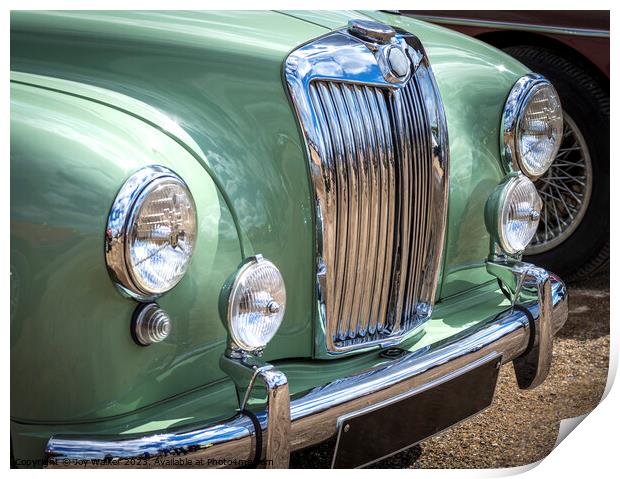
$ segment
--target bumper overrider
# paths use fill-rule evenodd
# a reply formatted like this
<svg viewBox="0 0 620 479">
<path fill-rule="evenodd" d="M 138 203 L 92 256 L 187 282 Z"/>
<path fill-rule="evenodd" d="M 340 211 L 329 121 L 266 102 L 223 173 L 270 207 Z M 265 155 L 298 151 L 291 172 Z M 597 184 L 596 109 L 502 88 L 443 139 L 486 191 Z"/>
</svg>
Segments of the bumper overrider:
<svg viewBox="0 0 620 479">
<path fill-rule="evenodd" d="M 336 435 L 343 418 L 360 411 L 394 402 L 395 398 L 411 396 L 433 384 L 440 384 L 490 357 L 501 358 L 501 363 L 513 362 L 519 388 L 526 389 L 536 387 L 544 380 L 550 368 L 553 336 L 563 326 L 568 314 L 567 291 L 562 281 L 551 273 L 527 263 L 503 261 L 488 261 L 487 270 L 497 277 L 504 292 L 513 304 L 506 312 L 467 331 L 419 351 L 412 352 L 367 371 L 317 387 L 300 396 L 290 398 L 286 376 L 272 365 L 249 357 L 234 359 L 222 356 L 221 366 L 237 384 L 241 411 L 225 422 L 201 425 L 176 431 L 122 439 L 97 437 L 61 436 L 50 438 L 45 454 L 47 467 L 123 466 L 144 467 L 159 467 L 166 465 L 196 464 L 205 467 L 231 467 L 259 463 L 271 468 L 288 467 L 290 452 L 322 442 Z M 266 407 L 262 411 L 250 413 L 243 409 L 254 386 L 260 386 L 267 391 Z"/>
</svg>

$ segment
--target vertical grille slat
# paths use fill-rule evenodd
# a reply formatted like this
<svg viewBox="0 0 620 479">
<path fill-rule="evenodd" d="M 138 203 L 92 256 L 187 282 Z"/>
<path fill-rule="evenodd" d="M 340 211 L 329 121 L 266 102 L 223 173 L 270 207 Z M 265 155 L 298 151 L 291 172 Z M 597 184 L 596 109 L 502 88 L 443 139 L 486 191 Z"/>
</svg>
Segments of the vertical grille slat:
<svg viewBox="0 0 620 479">
<path fill-rule="evenodd" d="M 412 195 L 414 207 L 412 214 L 412 222 L 415 226 L 416 230 L 413 234 L 417 240 L 412 246 L 412 256 L 408 265 L 409 271 L 408 275 L 409 279 L 407 304 L 405 317 L 408 322 L 415 314 L 416 300 L 418 293 L 418 286 L 419 274 L 414 276 L 414 271 L 419 271 L 420 267 L 419 262 L 421 258 L 420 251 L 423 242 L 420 233 L 420 229 L 424 220 L 422 214 L 425 200 L 422 187 L 424 181 L 425 165 L 423 152 L 427 151 L 422 130 L 423 122 L 421 118 L 422 111 L 420 111 L 419 106 L 414 100 L 411 88 L 406 88 L 402 91 L 407 103 L 407 109 L 412 117 L 410 134 L 411 142 L 414 146 L 415 152 L 412 164 L 413 173 L 412 174 L 415 185 L 413 189 L 418 195 Z"/>
<path fill-rule="evenodd" d="M 317 119 L 320 125 L 319 129 L 322 133 L 319 144 L 317 145 L 320 156 L 328 167 L 322 170 L 322 174 L 323 180 L 319 186 L 327 200 L 325 207 L 325 212 L 326 216 L 332 216 L 338 220 L 335 201 L 336 197 L 333 193 L 334 188 L 336 188 L 336 174 L 334 151 L 324 105 L 322 107 L 317 109 Z M 336 286 L 337 280 L 336 275 L 323 275 L 326 284 L 324 288 L 328 297 L 326 299 L 328 303 L 333 301 L 339 290 Z M 336 253 L 336 244 L 325 243 L 324 252 L 325 262 L 328 264 L 333 264 Z M 313 84 L 309 86 L 309 94 L 314 104 L 321 105 L 320 94 L 317 90 L 317 86 Z M 335 223 L 327 222 L 324 226 L 326 231 L 326 235 L 330 237 L 334 236 Z M 318 88 L 325 87 L 320 84 Z M 334 313 L 331 310 L 329 314 Z"/>
<path fill-rule="evenodd" d="M 364 336 L 367 332 L 372 313 L 371 309 L 374 292 L 374 282 L 376 267 L 376 251 L 378 242 L 377 233 L 377 212 L 381 200 L 377 183 L 377 177 L 380 173 L 375 157 L 377 147 L 375 142 L 374 129 L 369 117 L 369 107 L 366 102 L 365 91 L 362 87 L 356 86 L 354 88 L 361 126 L 361 131 L 365 140 L 364 164 L 366 169 L 367 191 L 365 198 L 365 210 L 368 214 L 367 229 L 367 239 L 366 248 L 360 249 L 359 265 L 363 273 L 363 284 L 360 284 L 361 288 L 358 292 L 361 296 L 361 309 L 358 323 L 360 336 Z"/>
<path fill-rule="evenodd" d="M 409 229 L 411 220 L 410 203 L 410 175 L 409 171 L 412 163 L 410 139 L 408 133 L 409 124 L 407 111 L 400 91 L 393 93 L 393 103 L 394 129 L 396 133 L 399 156 L 399 160 L 397 164 L 400 169 L 400 184 L 398 216 L 399 224 L 397 228 L 398 245 L 397 250 L 397 266 L 394 277 L 394 292 L 396 296 L 395 302 L 396 306 L 392 320 L 392 328 L 396 331 L 400 330 L 404 308 L 405 287 L 407 282 L 408 262 L 410 251 L 410 233 Z"/>
<path fill-rule="evenodd" d="M 353 164 L 357 169 L 358 180 L 357 201 L 358 226 L 357 235 L 356 254 L 352 255 L 352 265 L 356 270 L 354 287 L 352 293 L 352 307 L 347 329 L 349 338 L 354 338 L 358 335 L 361 317 L 364 313 L 362 309 L 363 298 L 364 276 L 366 265 L 364 259 L 368 246 L 369 206 L 367 202 L 369 197 L 368 182 L 368 172 L 366 140 L 360 119 L 361 113 L 354 90 L 356 86 L 341 84 L 352 128 L 356 152 L 356 157 Z"/>
<path fill-rule="evenodd" d="M 318 80 L 309 85 L 309 97 L 316 115 L 320 141 L 316 148 L 320 151 L 323 182 L 321 186 L 329 225 L 323 228 L 324 242 L 330 246 L 324 249 L 326 284 L 326 333 L 337 347 L 345 347 L 389 338 L 415 327 L 419 322 L 420 303 L 426 303 L 424 282 L 430 249 L 432 212 L 432 134 L 428 109 L 417 81 L 414 77 L 405 87 L 394 90 L 373 86 Z"/>
<path fill-rule="evenodd" d="M 373 221 L 371 229 L 372 240 L 367 259 L 373 263 L 369 269 L 367 280 L 370 285 L 368 289 L 369 315 L 368 320 L 362 323 L 369 334 L 373 334 L 376 329 L 380 310 L 383 288 L 383 271 L 386 257 L 387 215 L 387 194 L 388 174 L 385 162 L 385 141 L 382 136 L 383 132 L 380 118 L 377 114 L 378 106 L 376 102 L 374 89 L 359 89 L 364 100 L 365 112 L 363 117 L 369 133 L 370 147 L 372 158 L 373 184 L 372 190 L 373 196 L 370 202 L 372 210 L 371 214 Z"/>
<path fill-rule="evenodd" d="M 337 322 L 337 330 L 335 336 L 342 341 L 347 337 L 349 319 L 351 315 L 352 301 L 352 293 L 354 289 L 356 269 L 351 267 L 352 257 L 356 252 L 358 228 L 357 223 L 357 192 L 358 188 L 355 162 L 356 158 L 352 146 L 354 142 L 352 129 L 339 85 L 330 82 L 328 86 L 331 99 L 335 108 L 334 122 L 329 125 L 330 129 L 335 130 L 340 129 L 342 142 L 339 146 L 342 150 L 341 157 L 341 168 L 347 185 L 346 192 L 346 208 L 341 208 L 342 216 L 346 218 L 346 230 L 344 235 L 342 247 L 339 253 L 340 267 L 344 277 L 340 285 L 342 289 L 340 308 L 340 314 L 333 319 Z"/>
<path fill-rule="evenodd" d="M 377 124 L 379 131 L 385 142 L 385 146 L 382 152 L 387 174 L 387 212 L 385 226 L 386 230 L 386 234 L 384 254 L 384 265 L 382 283 L 382 289 L 380 299 L 380 308 L 379 315 L 375 324 L 371 324 L 370 332 L 375 333 L 379 328 L 383 329 L 389 312 L 391 289 L 390 291 L 393 274 L 393 256 L 395 235 L 394 234 L 396 222 L 396 186 L 397 176 L 396 166 L 395 153 L 387 103 L 384 95 L 380 90 L 375 88 L 374 92 L 380 120 Z"/>
<path fill-rule="evenodd" d="M 425 208 L 423 236 L 423 240 L 421 245 L 423 258 L 427 258 L 430 244 L 432 240 L 431 233 L 431 222 L 433 202 L 435 200 L 431 184 L 432 180 L 432 172 L 433 150 L 432 133 L 429 125 L 426 125 L 425 139 L 426 143 L 426 151 L 430 152 L 430 161 L 424 163 L 425 169 L 424 176 L 425 180 L 424 182 L 423 197 L 426 201 Z M 416 85 L 417 96 L 421 111 L 423 110 L 428 116 L 429 114 L 421 89 Z M 422 270 L 419 281 L 418 297 L 423 297 L 423 279 L 426 275 L 426 271 Z M 425 312 L 429 311 L 428 302 L 425 306 Z M 422 259 L 420 268 L 423 268 Z"/>
<path fill-rule="evenodd" d="M 411 92 L 416 100 L 416 109 L 422 117 L 420 121 L 421 129 L 421 139 L 424 143 L 424 151 L 428 153 L 429 157 L 427 161 L 421 161 L 422 167 L 420 197 L 422 201 L 420 223 L 420 239 L 418 251 L 418 258 L 416 270 L 420 272 L 417 279 L 415 293 L 417 298 L 423 297 L 422 285 L 425 274 L 424 267 L 424 261 L 428 255 L 429 245 L 431 241 L 430 232 L 430 223 L 432 215 L 432 211 L 433 197 L 431 185 L 432 147 L 432 134 L 429 125 L 421 120 L 429 115 L 421 90 L 418 84 L 414 84 L 415 93 Z"/>
<path fill-rule="evenodd" d="M 416 162 L 418 155 L 419 145 L 417 141 L 416 123 L 407 88 L 400 91 L 404 112 L 404 117 L 406 118 L 404 136 L 406 144 L 410 146 L 410 157 L 408 163 L 406 182 L 408 186 L 407 202 L 409 212 L 407 229 L 403 234 L 407 235 L 408 251 L 408 257 L 403 266 L 405 273 L 403 274 L 404 282 L 403 310 L 401 316 L 402 328 L 406 327 L 411 313 L 411 305 L 409 299 L 409 293 L 413 287 L 414 276 L 412 271 L 415 261 L 415 254 L 416 242 L 414 236 L 414 229 L 417 222 L 417 208 L 418 204 L 415 194 L 417 187 Z"/>
<path fill-rule="evenodd" d="M 322 238 L 323 248 L 326 265 L 336 265 L 335 271 L 330 274 L 323 274 L 326 284 L 327 297 L 322 300 L 331 307 L 325 314 L 331 317 L 339 317 L 339 307 L 342 290 L 342 273 L 344 269 L 344 264 L 338 255 L 343 248 L 341 244 L 342 238 L 346 238 L 346 231 L 342 231 L 343 227 L 339 226 L 339 241 L 329 241 L 330 238 L 335 237 L 335 225 L 340 223 L 344 218 L 346 229 L 346 219 L 343 215 L 342 208 L 346 206 L 346 195 L 347 181 L 342 172 L 342 140 L 339 134 L 339 129 L 333 129 L 328 125 L 335 124 L 335 114 L 326 84 L 317 83 L 309 85 L 309 95 L 315 107 L 320 133 L 320 141 L 318 146 L 322 161 L 329 165 L 329 173 L 333 178 L 329 192 L 326 196 L 325 216 L 332 217 L 335 221 L 324 221 L 325 234 L 328 238 Z M 331 337 L 335 336 L 337 325 L 331 321 L 327 332 Z"/>
</svg>

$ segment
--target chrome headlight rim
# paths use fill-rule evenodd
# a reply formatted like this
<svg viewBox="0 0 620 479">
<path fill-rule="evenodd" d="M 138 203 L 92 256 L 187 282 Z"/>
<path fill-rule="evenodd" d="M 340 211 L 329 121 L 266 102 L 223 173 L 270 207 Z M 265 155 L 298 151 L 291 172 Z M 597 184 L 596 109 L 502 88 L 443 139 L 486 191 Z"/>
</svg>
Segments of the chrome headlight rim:
<svg viewBox="0 0 620 479">
<path fill-rule="evenodd" d="M 519 154 L 517 133 L 526 107 L 530 98 L 540 87 L 547 86 L 555 90 L 551 82 L 542 75 L 535 73 L 528 73 L 517 80 L 513 86 L 505 103 L 502 116 L 500 132 L 500 151 L 504 164 L 506 173 L 521 172 L 533 180 L 535 180 L 542 176 L 546 172 L 536 175 L 531 173 L 523 162 Z M 555 157 L 555 153 L 551 157 L 550 165 Z"/>
<path fill-rule="evenodd" d="M 274 268 L 278 273 L 284 289 L 285 299 L 284 304 L 279 305 L 282 310 L 282 316 L 284 315 L 286 304 L 286 287 L 281 272 L 274 263 L 267 259 L 261 254 L 257 254 L 247 258 L 234 275 L 228 289 L 228 296 L 226 310 L 226 325 L 229 335 L 229 348 L 233 354 L 252 355 L 260 356 L 267 345 L 273 338 L 282 324 L 283 318 L 270 339 L 265 344 L 258 346 L 251 345 L 245 342 L 237 333 L 237 329 L 233 322 L 234 309 L 237 292 L 242 284 L 242 280 L 251 270 L 259 265 L 268 265 Z"/>
<path fill-rule="evenodd" d="M 189 187 L 181 177 L 169 168 L 159 165 L 148 165 L 138 170 L 129 177 L 121 187 L 115 198 L 109 213 L 105 233 L 105 258 L 108 271 L 117 288 L 125 295 L 137 301 L 148 302 L 155 300 L 175 287 L 182 278 L 177 281 L 165 290 L 155 292 L 141 288 L 135 280 L 129 264 L 129 229 L 146 197 L 146 191 L 165 180 L 172 180 L 185 189 L 192 204 L 195 212 L 195 203 Z"/>
</svg>

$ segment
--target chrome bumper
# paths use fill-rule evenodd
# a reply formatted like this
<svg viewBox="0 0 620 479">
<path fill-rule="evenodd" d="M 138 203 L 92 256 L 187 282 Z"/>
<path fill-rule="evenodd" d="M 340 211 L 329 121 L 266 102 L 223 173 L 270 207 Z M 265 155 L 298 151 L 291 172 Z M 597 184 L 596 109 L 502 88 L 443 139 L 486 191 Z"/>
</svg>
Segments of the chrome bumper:
<svg viewBox="0 0 620 479">
<path fill-rule="evenodd" d="M 560 279 L 540 268 L 521 262 L 506 263 L 488 262 L 488 270 L 500 280 L 505 292 L 513 300 L 513 307 L 498 317 L 462 334 L 431 346 L 423 351 L 416 351 L 367 371 L 318 387 L 295 399 L 290 400 L 286 377 L 269 364 L 257 365 L 241 360 L 223 359 L 223 367 L 240 385 L 244 374 L 248 374 L 248 392 L 256 382 L 262 382 L 267 392 L 267 407 L 253 418 L 240 413 L 225 422 L 196 427 L 189 430 L 124 439 L 109 439 L 97 437 L 51 437 L 45 450 L 48 467 L 82 467 L 89 466 L 112 467 L 161 467 L 175 463 L 174 458 L 183 459 L 175 464 L 205 467 L 234 467 L 249 464 L 261 457 L 267 467 L 279 468 L 288 466 L 290 451 L 317 444 L 336 435 L 338 419 L 344 415 L 385 402 L 399 395 L 409 394 L 429 382 L 438 381 L 489 355 L 501 355 L 503 363 L 513 360 L 518 383 L 521 388 L 532 388 L 544 381 L 550 367 L 553 335 L 563 326 L 568 314 L 567 291 Z M 261 430 L 256 436 L 258 422 Z"/>
</svg>

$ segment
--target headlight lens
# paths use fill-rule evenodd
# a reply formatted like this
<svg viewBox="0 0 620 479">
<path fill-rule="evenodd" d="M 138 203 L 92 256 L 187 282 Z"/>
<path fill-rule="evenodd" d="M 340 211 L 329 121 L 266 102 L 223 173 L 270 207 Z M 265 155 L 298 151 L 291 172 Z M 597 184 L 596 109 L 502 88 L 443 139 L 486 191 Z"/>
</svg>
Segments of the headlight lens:
<svg viewBox="0 0 620 479">
<path fill-rule="evenodd" d="M 122 289 L 137 299 L 152 299 L 172 289 L 181 279 L 187 271 L 194 248 L 197 230 L 196 209 L 192 195 L 183 180 L 167 168 L 156 166 L 151 166 L 138 171 L 128 179 L 117 196 L 110 213 L 106 235 L 106 258 L 109 270 L 113 278 Z"/>
<path fill-rule="evenodd" d="M 531 178 L 536 179 L 545 173 L 555 158 L 562 140 L 563 126 L 562 108 L 558 94 L 552 85 L 542 75 L 528 74 L 517 81 L 511 91 L 505 106 L 502 121 L 502 152 L 510 170 L 520 170 Z"/>
<path fill-rule="evenodd" d="M 127 247 L 128 253 L 127 257 L 129 270 L 136 284 L 140 290 L 150 294 L 160 294 L 169 290 L 177 284 L 186 272 L 190 262 L 196 238 L 196 217 L 195 206 L 191 195 L 185 185 L 178 178 L 164 178 L 152 182 L 138 198 L 130 223 Z"/>
<path fill-rule="evenodd" d="M 228 326 L 233 341 L 240 349 L 250 352 L 264 348 L 273 337 L 279 328 L 283 319 L 286 305 L 286 292 L 284 282 L 280 272 L 274 264 L 258 255 L 246 263 L 237 274 L 231 289 L 228 308 Z"/>
<path fill-rule="evenodd" d="M 538 226 L 542 203 L 535 186 L 526 176 L 512 177 L 504 186 L 499 207 L 499 237 L 500 245 L 508 254 L 514 254 L 522 252 L 533 238 Z"/>
<path fill-rule="evenodd" d="M 525 102 L 517 129 L 517 157 L 522 171 L 529 176 L 535 178 L 544 174 L 554 160 L 560 146 L 563 132 L 563 121 L 561 105 L 558 95 L 552 85 L 547 83 L 542 83 L 533 87 Z"/>
</svg>

